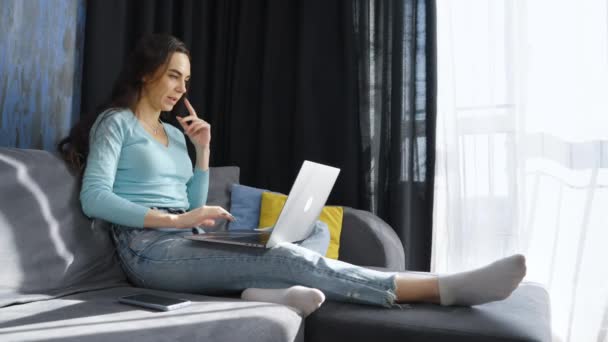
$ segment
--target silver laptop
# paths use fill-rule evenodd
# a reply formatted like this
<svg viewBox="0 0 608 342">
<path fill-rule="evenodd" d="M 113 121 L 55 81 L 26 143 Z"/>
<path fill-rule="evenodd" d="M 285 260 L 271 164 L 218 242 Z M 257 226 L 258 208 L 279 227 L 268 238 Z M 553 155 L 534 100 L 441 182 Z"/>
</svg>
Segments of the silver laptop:
<svg viewBox="0 0 608 342">
<path fill-rule="evenodd" d="M 232 231 L 210 232 L 202 234 L 190 235 L 184 237 L 192 240 L 266 248 L 270 248 L 282 242 L 289 242 L 296 243 L 308 237 L 314 229 L 314 225 L 320 214 L 334 185 L 339 173 L 340 169 L 308 161 L 304 161 L 283 208 L 274 226 L 266 228 L 254 228 L 250 231 Z"/>
</svg>

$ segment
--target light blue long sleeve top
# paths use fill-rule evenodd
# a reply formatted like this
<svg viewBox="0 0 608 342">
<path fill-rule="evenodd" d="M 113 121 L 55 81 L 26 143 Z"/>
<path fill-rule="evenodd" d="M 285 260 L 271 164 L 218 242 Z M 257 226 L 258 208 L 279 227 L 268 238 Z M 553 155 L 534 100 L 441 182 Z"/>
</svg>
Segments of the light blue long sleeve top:
<svg viewBox="0 0 608 342">
<path fill-rule="evenodd" d="M 151 207 L 179 208 L 187 210 L 205 205 L 207 198 L 209 178 L 208 172 L 193 167 L 187 152 L 185 137 L 181 131 L 171 125 L 163 123 L 169 142 L 167 147 L 155 139 L 148 133 L 129 109 L 115 109 L 99 115 L 90 132 L 90 146 L 80 194 L 81 205 L 84 213 L 91 218 L 99 218 L 116 224 L 140 228 L 144 226 L 144 217 Z"/>
</svg>

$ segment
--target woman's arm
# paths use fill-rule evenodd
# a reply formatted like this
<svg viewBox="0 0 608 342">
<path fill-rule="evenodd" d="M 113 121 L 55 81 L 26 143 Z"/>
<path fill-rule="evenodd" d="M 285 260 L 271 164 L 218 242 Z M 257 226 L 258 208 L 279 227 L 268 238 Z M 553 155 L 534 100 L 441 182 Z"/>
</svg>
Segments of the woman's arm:
<svg viewBox="0 0 608 342">
<path fill-rule="evenodd" d="M 193 171 L 193 176 L 187 184 L 187 189 L 189 204 L 190 205 L 189 210 L 204 206 L 206 203 L 208 195 L 209 181 L 209 157 L 210 151 L 208 145 L 202 148 L 196 148 L 196 165 Z"/>
<path fill-rule="evenodd" d="M 202 206 L 181 214 L 171 214 L 155 210 L 149 210 L 145 217 L 144 224 L 147 228 L 163 227 L 190 228 L 200 226 L 212 226 L 215 224 L 215 220 L 222 219 L 233 221 L 234 217 L 224 209 L 218 206 Z"/>
<path fill-rule="evenodd" d="M 121 122 L 124 118 L 120 112 L 112 113 L 105 112 L 101 114 L 91 129 L 89 144 L 89 151 L 86 168 L 83 177 L 80 198 L 83 211 L 87 216 L 98 218 L 117 224 L 134 227 L 144 227 L 144 218 L 150 209 L 118 196 L 112 191 L 118 163 L 127 127 Z"/>
<path fill-rule="evenodd" d="M 172 214 L 157 210 L 153 209 L 149 209 L 145 216 L 143 226 L 147 228 L 173 227 L 178 227 L 179 223 L 179 215 L 175 214 Z"/>
<path fill-rule="evenodd" d="M 189 111 L 189 115 L 183 118 L 178 116 L 176 118 L 184 130 L 184 135 L 188 136 L 195 148 L 196 152 L 196 163 L 192 179 L 188 182 L 187 186 L 189 205 L 189 210 L 204 206 L 207 200 L 209 180 L 209 162 L 211 134 L 211 126 L 205 121 L 199 118 L 189 101 L 185 98 L 184 103 Z"/>
<path fill-rule="evenodd" d="M 189 195 L 202 202 L 201 206 L 191 206 L 192 210 L 184 214 L 171 214 L 139 205 L 117 195 L 113 191 L 113 186 L 127 127 L 121 121 L 120 113 L 111 114 L 103 113 L 91 130 L 90 148 L 80 194 L 81 203 L 83 211 L 87 216 L 99 218 L 116 224 L 134 227 L 158 228 L 165 227 L 188 228 L 201 225 L 213 225 L 215 219 L 232 219 L 231 215 L 221 208 L 212 206 L 203 206 L 207 198 L 208 180 L 208 170 L 202 171 L 197 167 L 208 165 L 208 150 L 198 157 L 195 173 L 188 185 Z M 198 201 L 192 201 L 196 205 Z"/>
</svg>

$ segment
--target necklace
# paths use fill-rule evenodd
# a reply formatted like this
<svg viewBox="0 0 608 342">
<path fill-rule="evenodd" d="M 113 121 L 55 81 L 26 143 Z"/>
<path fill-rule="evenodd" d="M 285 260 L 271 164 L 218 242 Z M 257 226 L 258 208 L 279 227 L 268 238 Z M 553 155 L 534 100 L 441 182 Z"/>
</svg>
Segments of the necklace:
<svg viewBox="0 0 608 342">
<path fill-rule="evenodd" d="M 149 124 L 143 120 L 140 121 L 144 122 L 147 126 L 152 129 L 154 135 L 158 135 L 159 133 L 160 128 L 162 127 L 162 123 L 159 118 L 157 125 L 155 126 L 157 127 L 153 127 Z"/>
</svg>

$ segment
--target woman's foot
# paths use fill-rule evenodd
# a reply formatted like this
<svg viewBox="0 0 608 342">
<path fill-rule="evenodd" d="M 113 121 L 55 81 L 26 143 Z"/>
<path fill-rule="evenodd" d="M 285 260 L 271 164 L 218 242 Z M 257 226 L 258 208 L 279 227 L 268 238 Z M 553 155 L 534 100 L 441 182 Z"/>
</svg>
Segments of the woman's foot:
<svg viewBox="0 0 608 342">
<path fill-rule="evenodd" d="M 300 313 L 302 317 L 306 317 L 321 306 L 325 299 L 325 295 L 318 289 L 301 286 L 294 286 L 284 289 L 271 289 L 249 288 L 243 291 L 240 298 L 247 300 L 256 301 L 269 302 L 286 305 L 294 308 Z"/>
<path fill-rule="evenodd" d="M 525 256 L 518 254 L 494 262 L 484 267 L 470 271 L 447 275 L 439 275 L 437 280 L 440 300 L 440 305 L 463 305 L 468 306 L 481 304 L 505 299 L 515 290 L 526 274 Z"/>
</svg>

